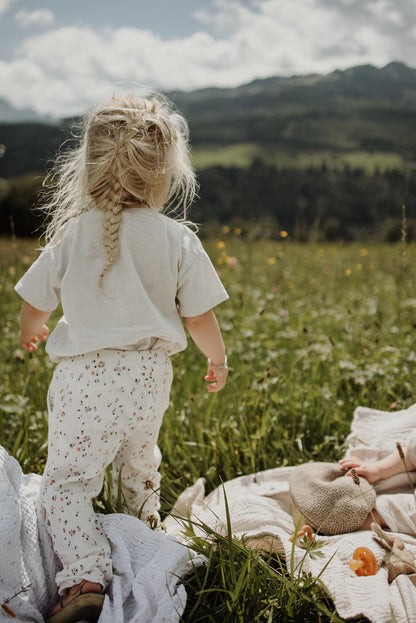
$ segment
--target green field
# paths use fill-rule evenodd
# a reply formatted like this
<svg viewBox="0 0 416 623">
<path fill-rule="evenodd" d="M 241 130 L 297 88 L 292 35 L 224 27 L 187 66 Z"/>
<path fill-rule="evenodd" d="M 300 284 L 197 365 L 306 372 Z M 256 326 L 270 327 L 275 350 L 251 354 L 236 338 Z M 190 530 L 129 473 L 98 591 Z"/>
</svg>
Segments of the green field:
<svg viewBox="0 0 416 623">
<path fill-rule="evenodd" d="M 268 149 L 262 145 L 258 145 L 254 143 L 237 143 L 226 146 L 202 147 L 195 147 L 192 153 L 193 165 L 199 170 L 214 166 L 222 166 L 227 167 L 232 166 L 248 168 L 256 158 L 268 164 L 280 168 L 292 168 L 305 169 L 311 167 L 319 167 L 324 165 L 331 169 L 341 170 L 346 166 L 363 169 L 367 174 L 373 174 L 377 169 L 381 172 L 392 169 L 403 170 L 406 165 L 401 155 L 393 152 L 376 152 L 354 151 L 347 152 L 312 151 L 308 152 L 296 151 L 290 152 L 280 151 L 273 148 Z"/>
<path fill-rule="evenodd" d="M 171 401 L 161 432 L 163 512 L 167 513 L 178 494 L 200 476 L 206 477 L 208 491 L 229 479 L 255 471 L 313 460 L 336 460 L 341 456 L 355 406 L 361 404 L 385 410 L 403 409 L 415 402 L 414 383 L 416 368 L 416 304 L 415 283 L 416 247 L 412 245 L 296 245 L 283 235 L 280 241 L 253 242 L 232 229 L 216 239 L 204 242 L 231 297 L 217 311 L 227 348 L 231 370 L 228 386 L 218 395 L 208 395 L 204 388 L 205 361 L 193 345 L 173 358 L 174 378 Z M 265 560 L 239 543 L 228 544 L 226 539 L 217 539 L 214 546 L 200 539 L 194 545 L 209 556 L 209 564 L 186 581 L 190 601 L 182 621 L 238 621 L 242 623 L 258 621 L 339 621 L 319 584 L 310 578 L 298 580 L 286 572 L 283 563 L 273 559 Z M 25 471 L 41 472 L 45 463 L 47 427 L 45 398 L 52 367 L 41 348 L 32 358 L 23 353 L 18 344 L 18 317 L 20 302 L 12 287 L 35 256 L 33 241 L 2 239 L 0 291 L 2 306 L 0 443 L 18 458 Z M 99 504 L 108 511 L 114 510 L 105 492 Z"/>
</svg>

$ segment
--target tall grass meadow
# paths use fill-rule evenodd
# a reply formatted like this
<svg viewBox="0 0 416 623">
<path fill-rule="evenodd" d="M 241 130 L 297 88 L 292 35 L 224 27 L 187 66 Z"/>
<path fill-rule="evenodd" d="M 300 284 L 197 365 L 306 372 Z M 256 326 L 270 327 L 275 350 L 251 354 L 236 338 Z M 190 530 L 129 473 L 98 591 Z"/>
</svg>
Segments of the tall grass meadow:
<svg viewBox="0 0 416 623">
<path fill-rule="evenodd" d="M 224 227 L 219 236 L 203 241 L 231 297 L 216 310 L 226 344 L 231 371 L 228 384 L 220 394 L 208 395 L 204 386 L 205 362 L 193 344 L 173 358 L 174 376 L 170 407 L 164 419 L 159 441 L 162 454 L 162 512 L 167 515 L 180 492 L 203 475 L 207 492 L 242 474 L 309 461 L 334 461 L 342 456 L 354 408 L 361 404 L 388 411 L 407 407 L 414 402 L 414 380 L 416 364 L 416 296 L 414 274 L 416 247 L 404 239 L 395 245 L 364 244 L 297 244 L 283 231 L 278 241 L 258 241 L 237 227 Z M 247 548 L 243 542 L 215 534 L 205 526 L 207 538 L 195 535 L 189 527 L 193 549 L 207 557 L 208 564 L 197 568 L 185 580 L 189 600 L 182 622 L 292 622 L 341 621 L 319 578 L 287 571 L 284 560 Z M 47 425 L 46 394 L 53 367 L 41 346 L 30 356 L 19 348 L 18 333 L 19 298 L 12 287 L 36 256 L 34 240 L 2 239 L 0 257 L 0 294 L 2 305 L 0 442 L 21 464 L 25 472 L 42 473 L 47 453 Z M 96 507 L 103 512 L 120 511 L 121 501 L 107 479 Z M 59 317 L 57 309 L 50 322 L 51 329 Z"/>
</svg>

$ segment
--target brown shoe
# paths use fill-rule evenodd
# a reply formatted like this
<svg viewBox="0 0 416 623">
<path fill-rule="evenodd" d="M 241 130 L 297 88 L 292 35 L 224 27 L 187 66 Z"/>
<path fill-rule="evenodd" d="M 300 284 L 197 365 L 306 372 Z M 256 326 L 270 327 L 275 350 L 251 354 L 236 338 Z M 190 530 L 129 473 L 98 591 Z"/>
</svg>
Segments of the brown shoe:
<svg viewBox="0 0 416 623">
<path fill-rule="evenodd" d="M 64 595 L 60 599 L 46 619 L 46 623 L 76 623 L 83 620 L 93 623 L 97 622 L 101 612 L 104 600 L 104 595 L 100 592 L 92 592 L 85 589 L 87 584 L 92 584 L 84 579 L 81 583 L 73 587 Z"/>
</svg>

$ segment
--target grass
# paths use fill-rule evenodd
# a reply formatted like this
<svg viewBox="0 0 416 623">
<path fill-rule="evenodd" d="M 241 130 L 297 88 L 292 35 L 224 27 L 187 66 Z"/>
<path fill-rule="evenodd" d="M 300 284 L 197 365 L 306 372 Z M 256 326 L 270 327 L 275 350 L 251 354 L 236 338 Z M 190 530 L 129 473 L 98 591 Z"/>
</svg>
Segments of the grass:
<svg viewBox="0 0 416 623">
<path fill-rule="evenodd" d="M 160 434 L 163 513 L 167 513 L 180 492 L 202 475 L 207 481 L 207 492 L 236 476 L 278 466 L 293 465 L 309 460 L 336 460 L 342 455 L 354 408 L 360 404 L 385 410 L 405 408 L 414 402 L 414 379 L 416 368 L 416 305 L 414 271 L 416 248 L 413 244 L 381 245 L 338 244 L 321 246 L 296 244 L 287 239 L 258 242 L 225 228 L 221 237 L 204 242 L 230 295 L 230 301 L 218 307 L 217 313 L 227 347 L 231 372 L 228 385 L 219 395 L 208 395 L 204 387 L 204 360 L 193 345 L 173 358 L 174 378 L 170 405 Z M 197 569 L 185 581 L 190 599 L 182 621 L 267 622 L 340 621 L 319 580 L 309 577 L 295 578 L 276 557 L 264 558 L 239 542 L 212 534 L 210 539 L 193 538 L 195 549 L 208 557 L 208 565 Z M 19 460 L 25 471 L 42 472 L 46 456 L 47 418 L 45 396 L 53 367 L 42 350 L 28 358 L 18 346 L 18 317 L 20 302 L 12 287 L 35 256 L 33 241 L 2 239 L 0 257 L 0 295 L 2 302 L 1 378 L 0 385 L 0 443 Z M 114 508 L 105 491 L 100 502 L 107 512 Z M 56 312 L 50 326 L 59 318 Z"/>
<path fill-rule="evenodd" d="M 334 152 L 325 151 L 315 152 L 290 152 L 278 151 L 273 148 L 269 149 L 254 143 L 238 143 L 226 146 L 202 147 L 195 147 L 192 153 L 193 163 L 197 170 L 219 165 L 226 167 L 235 166 L 247 168 L 251 165 L 254 159 L 258 158 L 270 165 L 280 168 L 292 168 L 305 169 L 311 167 L 320 167 L 324 165 L 331 169 L 341 170 L 346 166 L 363 169 L 367 174 L 373 174 L 377 169 L 381 172 L 392 169 L 404 170 L 405 162 L 400 154 L 392 152 L 372 152 L 356 151 Z"/>
</svg>

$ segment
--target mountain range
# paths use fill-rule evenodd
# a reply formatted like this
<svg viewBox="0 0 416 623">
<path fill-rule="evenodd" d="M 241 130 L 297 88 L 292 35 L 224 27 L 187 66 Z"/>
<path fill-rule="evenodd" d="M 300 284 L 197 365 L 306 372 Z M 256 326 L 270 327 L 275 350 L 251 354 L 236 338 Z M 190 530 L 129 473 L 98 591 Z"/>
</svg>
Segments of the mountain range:
<svg viewBox="0 0 416 623">
<path fill-rule="evenodd" d="M 416 124 L 416 70 L 397 61 L 382 68 L 365 65 L 323 75 L 313 75 L 259 79 L 236 88 L 209 88 L 188 92 L 176 91 L 167 94 L 188 119 L 193 147 L 198 153 L 205 150 L 213 152 L 231 147 L 244 149 L 251 145 L 255 154 L 319 154 L 378 153 L 396 155 L 406 164 L 416 162 L 416 143 L 414 139 Z M 4 158 L 0 162 L 0 174 L 6 177 L 45 169 L 46 163 L 64 140 L 68 130 L 68 119 L 60 122 L 38 117 L 32 110 L 17 110 L 0 99 L 0 143 L 6 146 Z"/>
</svg>

